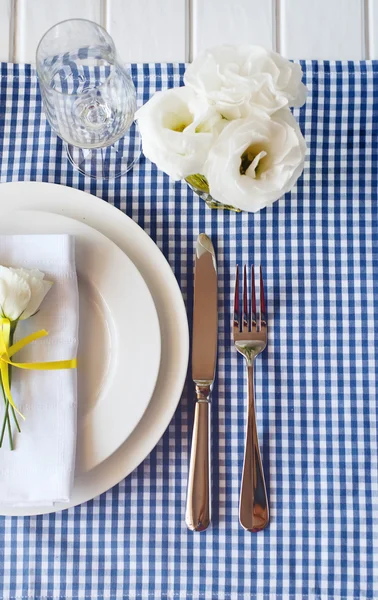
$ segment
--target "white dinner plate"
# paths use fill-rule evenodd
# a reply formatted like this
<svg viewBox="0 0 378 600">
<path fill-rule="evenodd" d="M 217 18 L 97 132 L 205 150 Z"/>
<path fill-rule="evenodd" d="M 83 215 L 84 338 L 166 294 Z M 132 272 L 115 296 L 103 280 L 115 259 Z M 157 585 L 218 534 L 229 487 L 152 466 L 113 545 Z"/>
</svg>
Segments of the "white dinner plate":
<svg viewBox="0 0 378 600">
<path fill-rule="evenodd" d="M 90 471 L 76 475 L 70 504 L 60 504 L 53 507 L 21 507 L 13 508 L 0 506 L 0 515 L 31 515 L 52 512 L 76 505 L 91 499 L 115 485 L 135 469 L 155 446 L 169 424 L 180 398 L 187 370 L 189 343 L 187 317 L 181 293 L 169 264 L 154 243 L 140 227 L 122 212 L 98 198 L 75 189 L 53 184 L 26 182 L 0 184 L 0 216 L 7 215 L 12 211 L 24 209 L 50 212 L 68 216 L 93 227 L 108 237 L 130 258 L 143 277 L 153 297 L 159 320 L 161 333 L 161 361 L 157 382 L 149 404 L 140 422 L 122 446 L 106 460 Z"/>
<path fill-rule="evenodd" d="M 88 471 L 104 461 L 119 448 L 137 425 L 151 398 L 156 383 L 160 362 L 160 332 L 158 318 L 152 297 L 144 280 L 128 256 L 103 234 L 85 224 L 65 216 L 44 212 L 28 211 L 20 210 L 2 216 L 0 222 L 0 234 L 58 234 L 67 233 L 75 236 L 75 250 L 80 299 L 78 369 L 78 417 L 76 473 Z M 146 371 L 146 339 L 148 339 L 148 355 L 149 367 Z"/>
</svg>

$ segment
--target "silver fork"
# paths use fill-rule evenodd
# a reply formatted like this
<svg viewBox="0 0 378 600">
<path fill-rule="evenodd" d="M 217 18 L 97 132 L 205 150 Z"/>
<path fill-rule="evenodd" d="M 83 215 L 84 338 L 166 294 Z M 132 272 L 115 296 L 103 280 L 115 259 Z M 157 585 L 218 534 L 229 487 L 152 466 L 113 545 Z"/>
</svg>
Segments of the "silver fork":
<svg viewBox="0 0 378 600">
<path fill-rule="evenodd" d="M 259 317 L 257 321 L 254 265 L 252 266 L 250 291 L 251 299 L 249 303 L 248 298 L 248 291 L 247 270 L 245 265 L 244 267 L 242 308 L 239 302 L 239 270 L 237 266 L 235 287 L 233 336 L 236 349 L 246 359 L 248 375 L 248 402 L 247 425 L 244 460 L 240 494 L 239 519 L 243 528 L 249 531 L 256 532 L 265 528 L 269 521 L 269 510 L 263 469 L 259 447 L 256 422 L 254 392 L 254 362 L 256 357 L 265 349 L 267 341 L 267 325 L 262 270 L 260 266 L 260 302 Z"/>
</svg>

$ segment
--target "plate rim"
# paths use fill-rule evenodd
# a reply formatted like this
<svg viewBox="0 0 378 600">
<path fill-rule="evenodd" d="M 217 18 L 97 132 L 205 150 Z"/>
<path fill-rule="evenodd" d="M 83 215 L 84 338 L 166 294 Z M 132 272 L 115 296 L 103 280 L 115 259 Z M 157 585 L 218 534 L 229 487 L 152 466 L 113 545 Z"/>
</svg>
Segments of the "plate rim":
<svg viewBox="0 0 378 600">
<path fill-rule="evenodd" d="M 154 330 L 156 349 L 156 354 L 154 364 L 154 370 L 150 379 L 150 391 L 145 395 L 149 398 L 143 402 L 143 409 L 138 413 L 137 418 L 133 420 L 133 425 L 131 429 L 129 427 L 124 439 L 121 439 L 118 431 L 117 441 L 110 453 L 99 460 L 93 461 L 83 465 L 80 472 L 87 472 L 99 465 L 103 461 L 108 459 L 127 439 L 137 426 L 149 404 L 155 388 L 159 373 L 161 357 L 161 335 L 159 319 L 154 301 L 150 291 L 143 277 L 135 265 L 125 253 L 109 238 L 87 224 L 67 216 L 45 211 L 37 211 L 42 218 L 52 219 L 57 222 L 60 220 L 62 229 L 66 229 L 66 233 L 70 234 L 76 226 L 76 232 L 71 234 L 77 238 L 83 237 L 89 245 L 98 245 L 101 240 L 102 248 L 105 251 L 105 244 L 112 253 L 114 258 L 118 256 L 123 265 L 119 265 L 123 270 L 123 274 L 127 269 L 134 271 L 134 277 L 137 277 L 141 286 L 145 291 L 151 310 L 150 317 L 152 317 Z M 22 209 L 11 211 L 4 219 L 9 220 L 13 214 L 15 220 L 29 217 L 33 210 Z M 118 369 L 122 369 L 122 365 L 119 359 L 119 353 L 113 358 L 117 361 Z M 112 418 L 110 423 L 121 423 L 123 422 Z M 85 430 L 77 430 L 78 436 Z M 105 303 L 109 306 L 107 299 L 104 295 Z M 115 431 L 110 435 L 114 440 Z M 103 401 L 107 402 L 110 398 L 106 397 Z M 5 227 L 13 227 L 6 223 Z M 98 415 L 97 419 L 105 417 Z M 117 394 L 120 398 L 122 392 Z M 113 398 L 115 394 L 113 387 Z M 50 226 L 54 229 L 54 224 Z M 139 386 L 134 384 L 134 388 Z M 38 230 L 39 222 L 36 227 Z"/>
<path fill-rule="evenodd" d="M 65 215 L 88 224 L 108 237 L 126 253 L 144 277 L 154 300 L 161 328 L 162 328 L 162 316 L 151 288 L 152 283 L 146 277 L 147 271 L 153 273 L 153 268 L 144 260 L 142 269 L 137 263 L 135 252 L 125 250 L 131 234 L 144 249 L 144 255 L 154 256 L 164 271 L 164 281 L 169 283 L 171 313 L 174 313 L 176 329 L 169 324 L 171 339 L 171 355 L 179 360 L 175 370 L 175 381 L 166 383 L 160 382 L 160 372 L 151 402 L 138 425 L 126 442 L 110 457 L 100 465 L 75 480 L 77 488 L 70 503 L 51 506 L 21 507 L 10 507 L 0 506 L 0 516 L 29 516 L 52 513 L 66 510 L 95 498 L 119 483 L 139 466 L 157 444 L 167 428 L 179 403 L 186 378 L 189 355 L 189 330 L 185 304 L 177 281 L 169 263 L 155 243 L 141 227 L 127 215 L 115 206 L 85 191 L 72 187 L 54 183 L 31 181 L 15 181 L 0 184 L 0 214 L 4 209 L 5 186 L 9 189 L 8 198 L 13 195 L 12 203 L 8 210 L 26 209 L 36 211 L 40 210 Z M 40 190 L 41 194 L 33 205 L 25 196 L 27 186 Z M 163 417 L 158 424 L 154 420 L 157 404 L 164 404 Z M 136 449 L 135 442 L 136 435 L 141 432 L 143 440 Z M 75 197 L 68 209 L 70 193 Z M 57 197 L 52 200 L 54 188 Z M 159 283 L 163 273 L 159 272 Z M 165 395 L 161 392 L 165 385 Z M 163 290 L 167 293 L 167 285 Z M 164 374 L 165 380 L 170 378 Z M 111 236 L 107 231 L 112 231 Z M 159 399 L 153 398 L 157 395 Z"/>
</svg>

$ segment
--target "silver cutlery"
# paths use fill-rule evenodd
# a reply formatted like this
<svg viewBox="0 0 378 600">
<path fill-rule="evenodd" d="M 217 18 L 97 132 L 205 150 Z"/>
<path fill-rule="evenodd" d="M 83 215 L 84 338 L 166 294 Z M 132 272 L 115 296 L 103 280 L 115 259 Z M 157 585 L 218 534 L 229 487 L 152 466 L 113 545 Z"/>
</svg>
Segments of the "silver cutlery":
<svg viewBox="0 0 378 600">
<path fill-rule="evenodd" d="M 244 266 L 242 302 L 239 302 L 239 271 L 237 266 L 235 287 L 233 335 L 235 347 L 239 353 L 243 355 L 246 361 L 248 376 L 248 402 L 247 425 L 244 460 L 240 494 L 239 517 L 241 526 L 248 531 L 255 532 L 262 530 L 269 524 L 269 509 L 263 469 L 259 447 L 255 409 L 254 386 L 254 366 L 255 358 L 265 349 L 267 341 L 267 322 L 262 271 L 260 266 L 260 304 L 258 312 L 256 308 L 255 273 L 253 265 L 251 271 L 251 282 L 248 286 L 247 268 Z M 248 287 L 250 288 L 250 301 L 248 297 Z"/>
<path fill-rule="evenodd" d="M 196 400 L 188 483 L 186 513 L 186 524 L 189 529 L 195 531 L 204 531 L 208 526 L 211 519 L 211 484 L 210 461 L 210 395 L 215 376 L 217 349 L 218 317 L 217 300 L 217 273 L 215 253 L 211 240 L 206 234 L 200 234 L 197 241 L 195 263 L 193 325 L 192 356 L 192 379 L 195 384 Z"/>
</svg>

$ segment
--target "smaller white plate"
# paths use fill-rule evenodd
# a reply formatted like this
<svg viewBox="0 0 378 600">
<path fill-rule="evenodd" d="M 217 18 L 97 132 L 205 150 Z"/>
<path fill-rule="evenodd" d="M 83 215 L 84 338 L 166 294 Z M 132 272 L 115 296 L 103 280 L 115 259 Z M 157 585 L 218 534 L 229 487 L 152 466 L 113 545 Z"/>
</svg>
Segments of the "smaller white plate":
<svg viewBox="0 0 378 600">
<path fill-rule="evenodd" d="M 41 234 L 66 233 L 75 235 L 76 263 L 79 283 L 80 315 L 78 365 L 78 418 L 76 475 L 88 471 L 105 460 L 121 446 L 137 425 L 148 405 L 154 390 L 159 370 L 161 345 L 159 323 L 153 300 L 144 280 L 130 259 L 111 241 L 96 230 L 71 218 L 46 212 L 18 211 L 2 217 L 0 223 L 0 234 Z"/>
</svg>

